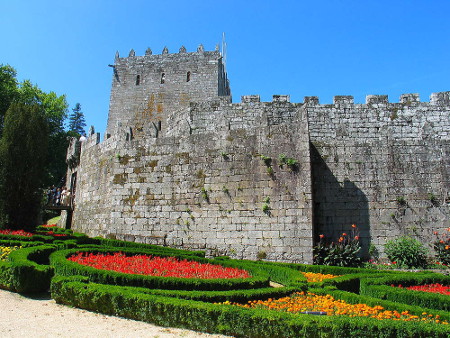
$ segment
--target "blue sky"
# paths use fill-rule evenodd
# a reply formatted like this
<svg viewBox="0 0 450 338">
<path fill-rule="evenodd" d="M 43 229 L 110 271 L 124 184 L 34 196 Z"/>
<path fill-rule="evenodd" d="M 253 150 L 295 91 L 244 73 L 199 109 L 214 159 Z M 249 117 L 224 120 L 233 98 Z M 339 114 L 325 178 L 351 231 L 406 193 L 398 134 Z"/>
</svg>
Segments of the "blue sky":
<svg viewBox="0 0 450 338">
<path fill-rule="evenodd" d="M 71 109 L 77 102 L 81 103 L 88 125 L 94 125 L 97 131 L 104 133 L 108 112 L 112 70 L 107 65 L 113 63 L 116 50 L 125 57 L 132 48 L 141 56 L 149 46 L 158 55 L 166 45 L 170 52 L 178 52 L 181 45 L 194 52 L 201 42 L 207 50 L 213 50 L 225 31 L 227 44 L 227 68 L 234 102 L 239 102 L 242 95 L 259 94 L 263 101 L 271 101 L 272 94 L 290 94 L 292 102 L 303 102 L 304 96 L 319 96 L 320 103 L 331 103 L 334 95 L 354 95 L 356 103 L 364 103 L 366 94 L 388 94 L 390 102 L 397 102 L 401 93 L 419 93 L 422 101 L 428 101 L 431 92 L 450 91 L 450 0 L 391 0 L 265 1 L 243 0 L 213 1 L 75 0 L 69 1 L 37 0 L 0 0 L 0 64 L 9 64 L 17 70 L 19 80 L 28 79 L 44 90 L 66 95 Z"/>
</svg>

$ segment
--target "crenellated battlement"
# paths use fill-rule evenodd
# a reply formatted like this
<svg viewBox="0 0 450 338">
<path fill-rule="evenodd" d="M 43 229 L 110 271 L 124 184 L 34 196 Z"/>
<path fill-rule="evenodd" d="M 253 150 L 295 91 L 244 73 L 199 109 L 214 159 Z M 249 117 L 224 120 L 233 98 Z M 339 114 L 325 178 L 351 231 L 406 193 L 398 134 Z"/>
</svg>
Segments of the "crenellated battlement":
<svg viewBox="0 0 450 338">
<path fill-rule="evenodd" d="M 178 53 L 170 53 L 168 48 L 165 46 L 161 52 L 161 54 L 153 54 L 151 47 L 147 48 L 144 54 L 140 56 L 136 54 L 135 50 L 131 49 L 127 57 L 121 57 L 118 51 L 116 52 L 115 57 L 115 61 L 117 62 L 125 60 L 136 60 L 144 58 L 148 59 L 152 58 L 156 59 L 161 58 L 173 58 L 190 56 L 207 55 L 222 55 L 219 49 L 219 45 L 216 46 L 214 51 L 205 51 L 204 47 L 201 43 L 197 48 L 197 50 L 193 52 L 188 52 L 185 46 L 180 46 Z"/>
<path fill-rule="evenodd" d="M 450 91 L 442 92 L 431 93 L 429 102 L 421 102 L 419 94 L 415 93 L 401 94 L 398 102 L 389 102 L 388 95 L 367 95 L 366 98 L 365 105 L 369 106 L 378 105 L 394 104 L 413 105 L 424 104 L 450 106 Z M 354 97 L 349 95 L 333 96 L 333 105 L 363 105 L 354 102 Z M 261 102 L 260 95 L 245 95 L 241 97 L 241 103 L 254 103 Z M 303 104 L 308 105 L 320 105 L 318 96 L 305 96 L 304 99 Z M 290 95 L 273 95 L 273 99 L 272 102 L 283 103 L 290 103 Z"/>
</svg>

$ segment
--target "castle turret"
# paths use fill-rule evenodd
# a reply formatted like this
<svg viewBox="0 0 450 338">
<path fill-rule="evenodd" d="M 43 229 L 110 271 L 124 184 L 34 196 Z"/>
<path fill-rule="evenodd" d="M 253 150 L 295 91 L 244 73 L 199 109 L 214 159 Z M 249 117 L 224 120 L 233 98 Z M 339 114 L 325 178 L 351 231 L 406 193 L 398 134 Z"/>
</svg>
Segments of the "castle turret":
<svg viewBox="0 0 450 338">
<path fill-rule="evenodd" d="M 220 96 L 227 96 L 231 103 L 229 84 L 221 53 L 217 51 L 204 51 L 202 46 L 195 52 L 188 53 L 183 46 L 178 53 L 170 53 L 166 47 L 160 55 L 152 54 L 149 48 L 144 56 L 136 56 L 133 50 L 128 57 L 120 58 L 117 53 L 113 67 L 113 75 L 108 122 L 107 127 L 107 134 L 113 134 L 118 126 L 131 128 L 136 136 L 147 125 L 156 125 L 159 129 L 164 128 L 165 120 L 169 113 L 188 107 L 190 102 L 211 100 Z"/>
</svg>

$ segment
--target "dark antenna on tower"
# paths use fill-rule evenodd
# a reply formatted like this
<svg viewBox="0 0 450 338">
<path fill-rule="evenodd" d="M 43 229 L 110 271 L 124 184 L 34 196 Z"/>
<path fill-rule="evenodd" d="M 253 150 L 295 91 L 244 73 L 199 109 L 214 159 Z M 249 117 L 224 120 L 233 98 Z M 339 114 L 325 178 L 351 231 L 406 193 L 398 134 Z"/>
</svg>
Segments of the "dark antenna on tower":
<svg viewBox="0 0 450 338">
<path fill-rule="evenodd" d="M 225 32 L 223 32 L 222 35 L 222 54 L 224 69 L 226 72 L 226 68 L 227 52 L 227 45 L 225 39 Z"/>
</svg>

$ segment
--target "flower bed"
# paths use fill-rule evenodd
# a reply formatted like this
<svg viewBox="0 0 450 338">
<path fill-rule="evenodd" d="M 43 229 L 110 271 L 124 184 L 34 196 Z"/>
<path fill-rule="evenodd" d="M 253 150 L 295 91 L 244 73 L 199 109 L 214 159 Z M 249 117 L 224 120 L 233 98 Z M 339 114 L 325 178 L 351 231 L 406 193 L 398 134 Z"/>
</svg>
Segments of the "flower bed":
<svg viewBox="0 0 450 338">
<path fill-rule="evenodd" d="M 336 275 L 328 274 L 317 273 L 307 272 L 302 272 L 302 273 L 306 278 L 308 283 L 312 283 L 321 282 L 328 279 L 332 279 L 340 276 Z"/>
<path fill-rule="evenodd" d="M 433 284 L 419 285 L 404 287 L 409 290 L 420 291 L 424 292 L 437 293 L 445 295 L 450 295 L 450 286 L 446 286 L 439 283 L 438 283 Z M 402 285 L 398 285 L 397 287 L 403 288 Z M 391 285 L 394 286 L 396 285 Z"/>
<path fill-rule="evenodd" d="M 206 263 L 201 263 L 194 261 L 182 260 L 172 257 L 162 257 L 147 255 L 141 255 L 127 256 L 121 252 L 101 254 L 99 253 L 79 252 L 75 255 L 68 257 L 68 260 L 84 265 L 90 266 L 97 269 L 117 271 L 123 273 L 138 274 L 165 277 L 190 278 L 211 279 L 219 278 L 223 279 L 238 278 L 251 278 L 250 274 L 245 270 Z"/>
<path fill-rule="evenodd" d="M 351 317 L 365 317 L 374 318 L 379 320 L 383 320 L 387 319 L 401 321 L 422 321 L 438 323 L 449 325 L 447 320 L 441 321 L 439 315 L 434 316 L 425 312 L 420 316 L 410 314 L 409 311 L 402 311 L 402 312 L 387 310 L 381 306 L 369 306 L 365 304 L 350 304 L 342 300 L 338 300 L 330 295 L 317 295 L 313 293 L 298 292 L 286 297 L 275 299 L 249 301 L 247 304 L 225 302 L 221 304 L 227 304 L 234 305 L 246 308 L 260 308 L 272 310 L 284 311 L 294 313 L 312 313 L 336 316 L 340 315 Z"/>
<path fill-rule="evenodd" d="M 29 232 L 23 231 L 25 230 L 12 230 L 7 229 L 3 230 L 0 230 L 0 235 L 11 235 L 18 236 L 29 237 L 33 236 L 33 234 Z"/>
<path fill-rule="evenodd" d="M 21 248 L 22 247 L 16 246 L 0 246 L 0 261 L 4 261 L 7 260 L 8 257 L 11 252 L 17 250 Z"/>
</svg>

